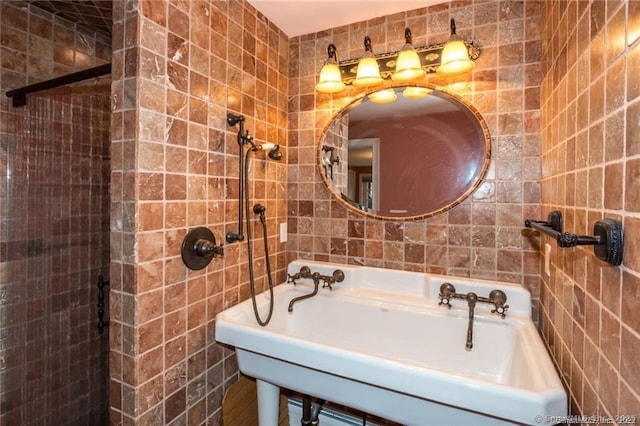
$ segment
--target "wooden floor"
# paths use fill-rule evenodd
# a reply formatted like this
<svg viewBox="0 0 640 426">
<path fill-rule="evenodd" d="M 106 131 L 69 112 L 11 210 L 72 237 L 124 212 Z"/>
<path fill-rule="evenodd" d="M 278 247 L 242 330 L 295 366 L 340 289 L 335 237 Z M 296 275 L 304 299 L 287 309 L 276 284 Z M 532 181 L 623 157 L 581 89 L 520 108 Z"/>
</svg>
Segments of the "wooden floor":
<svg viewBox="0 0 640 426">
<path fill-rule="evenodd" d="M 222 405 L 223 413 L 223 426 L 258 426 L 258 411 L 256 385 L 255 381 L 243 376 L 230 387 L 225 394 Z M 280 399 L 279 422 L 279 426 L 289 426 L 288 404 L 285 396 L 281 395 Z"/>
</svg>

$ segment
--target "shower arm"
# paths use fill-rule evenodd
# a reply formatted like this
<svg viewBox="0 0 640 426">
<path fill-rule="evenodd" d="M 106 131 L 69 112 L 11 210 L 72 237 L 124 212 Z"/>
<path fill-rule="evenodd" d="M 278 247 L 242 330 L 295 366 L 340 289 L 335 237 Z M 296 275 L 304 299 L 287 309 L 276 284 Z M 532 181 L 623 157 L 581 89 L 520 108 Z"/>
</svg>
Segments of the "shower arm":
<svg viewBox="0 0 640 426">
<path fill-rule="evenodd" d="M 238 115 L 230 113 L 227 116 L 227 121 L 228 125 L 233 126 L 238 125 L 237 141 L 239 148 L 238 160 L 239 166 L 239 183 L 238 187 L 239 191 L 238 216 L 238 232 L 227 232 L 226 237 L 226 242 L 231 243 L 244 240 L 243 229 L 243 212 L 244 188 L 243 184 L 244 178 L 244 163 L 245 159 L 243 153 L 243 146 L 248 143 L 253 149 L 254 145 L 248 131 L 245 133 L 244 126 L 245 117 L 242 115 Z"/>
</svg>

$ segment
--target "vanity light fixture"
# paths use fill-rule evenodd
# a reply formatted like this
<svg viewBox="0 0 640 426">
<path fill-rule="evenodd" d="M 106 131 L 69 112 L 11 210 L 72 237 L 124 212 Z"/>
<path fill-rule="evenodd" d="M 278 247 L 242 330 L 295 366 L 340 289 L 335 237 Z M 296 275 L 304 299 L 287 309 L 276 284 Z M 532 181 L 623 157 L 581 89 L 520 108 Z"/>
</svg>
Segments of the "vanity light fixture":
<svg viewBox="0 0 640 426">
<path fill-rule="evenodd" d="M 365 37 L 365 54 L 360 58 L 338 61 L 336 46 L 332 43 L 327 47 L 328 58 L 322 67 L 316 91 L 322 93 L 336 93 L 341 91 L 351 84 L 356 87 L 371 86 L 378 84 L 379 78 L 383 80 L 391 78 L 394 82 L 413 81 L 422 78 L 428 73 L 437 73 L 441 75 L 457 75 L 471 70 L 476 59 L 480 56 L 480 49 L 471 41 L 466 40 L 456 34 L 455 20 L 451 19 L 451 38 L 446 42 L 414 47 L 412 43 L 412 34 L 410 28 L 405 28 L 405 44 L 401 50 L 377 54 L 372 54 L 370 37 Z M 377 64 L 378 73 L 375 69 L 374 60 Z"/>
<path fill-rule="evenodd" d="M 412 34 L 410 28 L 405 28 L 405 44 L 400 51 L 397 58 L 395 71 L 392 76 L 392 80 L 397 81 L 412 81 L 425 76 L 426 72 L 423 68 L 418 54 L 412 44 Z"/>
<path fill-rule="evenodd" d="M 469 51 L 463 39 L 456 34 L 456 28 L 455 21 L 452 17 L 450 22 L 451 34 L 450 38 L 445 45 L 442 51 L 442 55 L 441 64 L 437 71 L 438 74 L 451 75 L 458 75 L 469 71 L 474 67 L 474 63 L 469 57 Z"/>
<path fill-rule="evenodd" d="M 384 81 L 380 74 L 379 66 L 372 52 L 371 45 L 371 40 L 369 36 L 365 36 L 364 41 L 365 53 L 358 63 L 356 77 L 352 84 L 358 87 L 379 85 Z"/>
<path fill-rule="evenodd" d="M 397 98 L 397 96 L 394 89 L 385 89 L 375 92 L 369 94 L 368 97 L 371 102 L 379 104 L 384 104 L 394 102 Z"/>
<path fill-rule="evenodd" d="M 319 81 L 316 86 L 316 91 L 323 93 L 336 93 L 341 91 L 346 87 L 341 77 L 341 72 L 338 65 L 336 46 L 332 43 L 328 46 L 327 51 L 328 57 L 321 69 Z"/>
<path fill-rule="evenodd" d="M 402 93 L 404 98 L 411 99 L 419 99 L 428 96 L 433 90 L 426 87 L 412 86 L 405 88 Z"/>
</svg>

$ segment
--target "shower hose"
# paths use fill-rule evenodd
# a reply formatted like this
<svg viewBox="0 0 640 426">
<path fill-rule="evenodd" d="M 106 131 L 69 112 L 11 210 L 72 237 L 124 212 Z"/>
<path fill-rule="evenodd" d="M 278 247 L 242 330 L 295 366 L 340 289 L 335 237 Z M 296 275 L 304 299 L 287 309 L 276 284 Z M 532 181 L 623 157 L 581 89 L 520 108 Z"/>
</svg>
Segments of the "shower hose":
<svg viewBox="0 0 640 426">
<path fill-rule="evenodd" d="M 262 225 L 267 277 L 270 297 L 268 314 L 265 320 L 262 320 L 258 311 L 256 299 L 256 293 L 253 260 L 253 250 L 249 203 L 250 199 L 249 194 L 249 176 L 248 172 L 249 158 L 251 150 L 248 150 L 245 155 L 244 169 L 245 201 L 245 212 L 247 239 L 248 261 L 250 292 L 254 314 L 257 321 L 260 326 L 266 326 L 271 319 L 274 307 L 274 301 L 273 286 L 268 246 L 266 221 L 265 216 L 265 207 L 260 204 L 256 204 L 253 208 L 254 213 L 259 215 L 260 221 Z"/>
</svg>

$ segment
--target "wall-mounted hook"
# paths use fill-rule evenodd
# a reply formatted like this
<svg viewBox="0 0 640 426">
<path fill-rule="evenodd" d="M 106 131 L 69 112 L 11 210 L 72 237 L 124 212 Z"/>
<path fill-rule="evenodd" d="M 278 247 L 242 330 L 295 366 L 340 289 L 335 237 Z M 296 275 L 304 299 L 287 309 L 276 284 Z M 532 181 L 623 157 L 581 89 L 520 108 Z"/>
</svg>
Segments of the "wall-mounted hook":
<svg viewBox="0 0 640 426">
<path fill-rule="evenodd" d="M 212 259 L 219 255 L 223 257 L 224 251 L 222 245 L 216 246 L 216 240 L 213 234 L 208 228 L 203 227 L 199 227 L 190 231 L 185 237 L 182 243 L 181 252 L 183 262 L 189 269 L 196 270 L 202 269 L 208 265 Z"/>
</svg>

